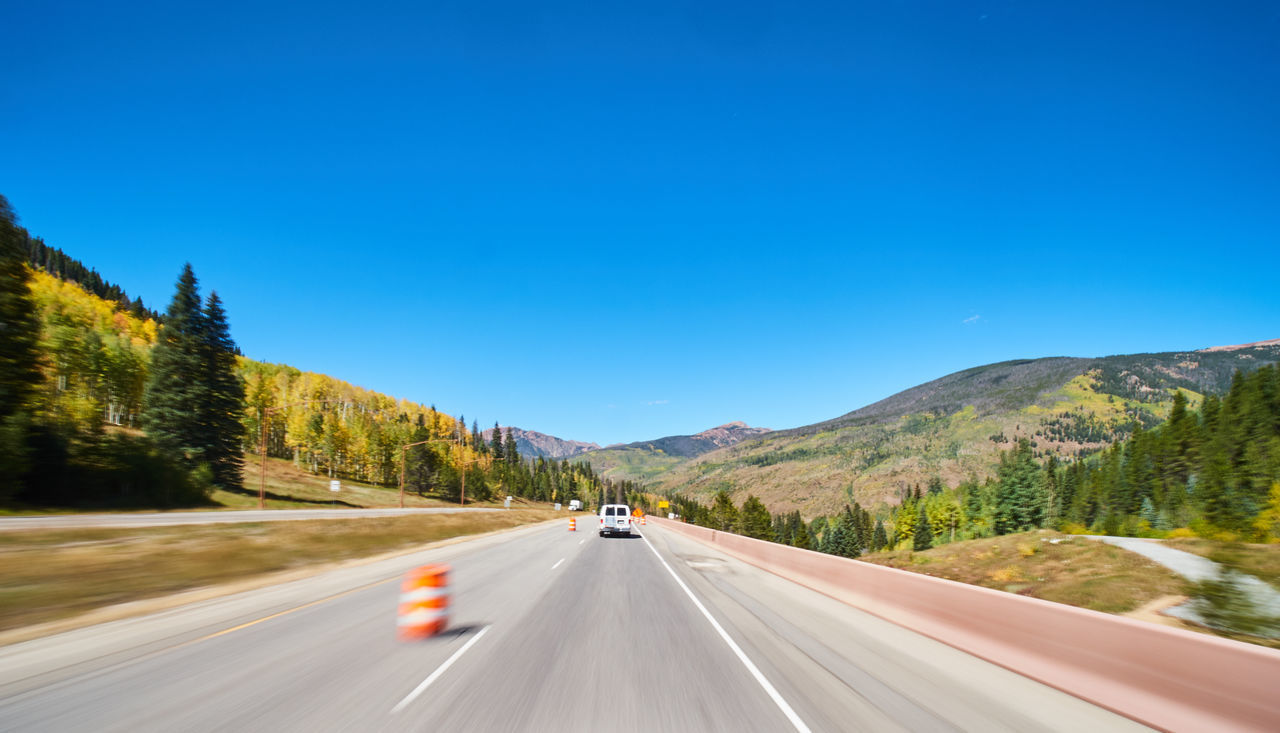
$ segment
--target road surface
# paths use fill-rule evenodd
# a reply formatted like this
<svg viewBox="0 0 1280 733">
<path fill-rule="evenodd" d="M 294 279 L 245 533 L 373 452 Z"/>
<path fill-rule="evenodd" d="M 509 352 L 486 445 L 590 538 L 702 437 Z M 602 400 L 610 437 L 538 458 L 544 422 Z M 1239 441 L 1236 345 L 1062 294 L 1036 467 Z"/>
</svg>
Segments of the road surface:
<svg viewBox="0 0 1280 733">
<path fill-rule="evenodd" d="M 579 532 L 567 532 L 566 521 L 544 524 L 144 617 L 97 626 L 0 649 L 0 729 L 26 731 L 600 731 L 938 731 L 1143 730 L 1136 723 L 858 611 L 653 525 L 633 539 L 597 537 L 591 515 L 579 515 Z M 394 634 L 399 575 L 406 569 L 431 560 L 451 564 L 453 632 L 421 642 L 398 642 Z"/>
<path fill-rule="evenodd" d="M 493 508 L 447 507 L 431 507 L 427 508 L 319 509 L 251 510 L 78 514 L 0 517 L 0 531 L 36 529 L 97 528 L 127 528 L 180 525 L 249 522 L 386 517 L 420 514 L 447 514 L 461 512 L 478 512 L 499 511 Z"/>
</svg>

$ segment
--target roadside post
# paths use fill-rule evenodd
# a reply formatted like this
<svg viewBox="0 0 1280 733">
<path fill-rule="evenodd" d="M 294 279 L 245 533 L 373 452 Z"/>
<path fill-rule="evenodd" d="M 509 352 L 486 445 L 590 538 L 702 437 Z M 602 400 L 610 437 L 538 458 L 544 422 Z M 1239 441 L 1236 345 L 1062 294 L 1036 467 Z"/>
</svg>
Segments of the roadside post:
<svg viewBox="0 0 1280 733">
<path fill-rule="evenodd" d="M 504 504 L 504 508 L 509 510 L 513 497 L 508 495 L 505 500 Z"/>
<path fill-rule="evenodd" d="M 331 480 L 329 488 L 331 493 L 336 494 L 341 491 L 340 480 Z M 334 506 L 336 502 L 336 495 L 331 498 L 331 506 Z"/>
</svg>

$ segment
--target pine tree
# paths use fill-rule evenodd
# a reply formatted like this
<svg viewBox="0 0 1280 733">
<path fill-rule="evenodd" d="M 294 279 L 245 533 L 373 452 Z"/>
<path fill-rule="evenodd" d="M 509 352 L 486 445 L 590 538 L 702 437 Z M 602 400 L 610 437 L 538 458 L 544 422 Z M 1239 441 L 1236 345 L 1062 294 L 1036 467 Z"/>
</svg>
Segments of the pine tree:
<svg viewBox="0 0 1280 733">
<path fill-rule="evenodd" d="M 887 547 L 888 543 L 888 537 L 882 521 L 877 519 L 873 533 L 871 548 L 871 552 L 878 552 Z"/>
<path fill-rule="evenodd" d="M 503 439 L 502 432 L 497 422 L 495 422 L 491 436 L 491 452 L 496 462 L 504 459 L 503 448 Z"/>
<path fill-rule="evenodd" d="M 737 530 L 738 518 L 738 513 L 727 491 L 721 490 L 714 496 L 709 517 L 709 526 L 714 529 L 731 532 Z"/>
<path fill-rule="evenodd" d="M 39 324 L 29 288 L 30 273 L 25 264 L 15 217 L 7 200 L 0 194 L 0 421 L 27 409 L 41 379 L 37 347 L 39 336 Z"/>
<path fill-rule="evenodd" d="M 748 537 L 765 540 L 771 539 L 771 518 L 767 509 L 761 501 L 753 495 L 749 495 L 742 507 L 739 520 L 740 528 L 740 533 Z"/>
<path fill-rule="evenodd" d="M 918 551 L 926 550 L 932 547 L 933 543 L 933 538 L 928 519 L 926 505 L 926 501 L 918 501 L 919 507 L 913 537 L 913 550 Z"/>
<path fill-rule="evenodd" d="M 813 543 L 809 531 L 802 518 L 798 510 L 792 512 L 788 519 L 788 529 L 790 537 L 790 542 L 793 546 L 805 549 L 811 549 Z"/>
<path fill-rule="evenodd" d="M 0 195 L 0 501 L 8 498 L 21 489 L 21 477 L 27 470 L 29 412 L 31 401 L 41 380 L 38 351 L 39 326 L 29 287 L 29 274 L 15 216 L 7 200 Z"/>
<path fill-rule="evenodd" d="M 520 457 L 515 438 L 513 436 L 512 429 L 509 427 L 505 429 L 505 443 L 503 451 L 506 461 L 510 464 L 514 464 L 519 463 Z"/>
<path fill-rule="evenodd" d="M 835 552 L 843 557 L 856 558 L 861 554 L 865 544 L 859 534 L 859 526 L 858 515 L 861 511 L 861 507 L 857 505 L 852 510 L 847 504 L 839 521 L 843 529 L 841 541 Z"/>
<path fill-rule="evenodd" d="M 190 469 L 206 460 L 207 426 L 202 424 L 203 408 L 209 401 L 206 369 L 204 363 L 205 341 L 205 325 L 194 272 L 188 262 L 179 278 L 175 294 L 168 308 L 153 351 L 151 368 L 143 400 L 143 427 L 163 452 L 183 461 Z"/>
<path fill-rule="evenodd" d="M 244 430 L 242 420 L 245 402 L 245 390 L 243 381 L 236 370 L 236 345 L 230 334 L 229 325 L 219 297 L 215 291 L 209 296 L 204 312 L 204 344 L 205 376 L 207 391 L 201 423 L 206 429 L 204 459 L 209 464 L 215 485 L 225 488 L 240 488 L 242 483 Z"/>
<path fill-rule="evenodd" d="M 996 533 L 1006 534 L 1038 527 L 1043 520 L 1045 505 L 1045 496 L 1041 482 L 1041 472 L 1034 459 L 1029 441 L 1021 439 L 1015 448 L 1003 455 L 999 469 L 996 508 Z"/>
</svg>

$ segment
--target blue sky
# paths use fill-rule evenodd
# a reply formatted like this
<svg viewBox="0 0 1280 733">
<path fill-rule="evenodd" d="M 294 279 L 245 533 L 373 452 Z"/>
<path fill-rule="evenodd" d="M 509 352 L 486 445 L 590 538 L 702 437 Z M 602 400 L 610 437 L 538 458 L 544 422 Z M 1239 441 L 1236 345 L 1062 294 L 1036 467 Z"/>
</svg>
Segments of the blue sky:
<svg viewBox="0 0 1280 733">
<path fill-rule="evenodd" d="M 6 43 L 0 47 L 0 186 L 30 230 L 162 309 L 184 260 L 226 301 L 235 337 L 248 356 L 318 371 L 467 416 L 606 444 L 696 431 L 734 419 L 780 429 L 830 418 L 954 370 L 1011 358 L 1187 349 L 1280 337 L 1280 12 L 1273 3 L 899 2 L 796 6 L 792 3 L 27 3 L 6 8 Z"/>
</svg>

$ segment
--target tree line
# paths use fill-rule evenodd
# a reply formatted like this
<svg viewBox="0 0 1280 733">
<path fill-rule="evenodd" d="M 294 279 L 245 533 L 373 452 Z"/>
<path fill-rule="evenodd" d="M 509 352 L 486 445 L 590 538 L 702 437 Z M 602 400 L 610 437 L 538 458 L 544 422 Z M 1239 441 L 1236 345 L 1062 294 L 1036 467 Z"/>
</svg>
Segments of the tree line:
<svg viewBox="0 0 1280 733">
<path fill-rule="evenodd" d="M 19 247 L 25 254 L 26 260 L 32 268 L 45 272 L 57 279 L 77 284 L 89 293 L 114 304 L 121 310 L 129 313 L 140 320 L 160 321 L 159 314 L 145 306 L 140 298 L 130 298 L 123 288 L 106 280 L 96 271 L 57 248 L 51 247 L 38 237 L 32 237 L 26 229 L 11 221 Z"/>
</svg>

